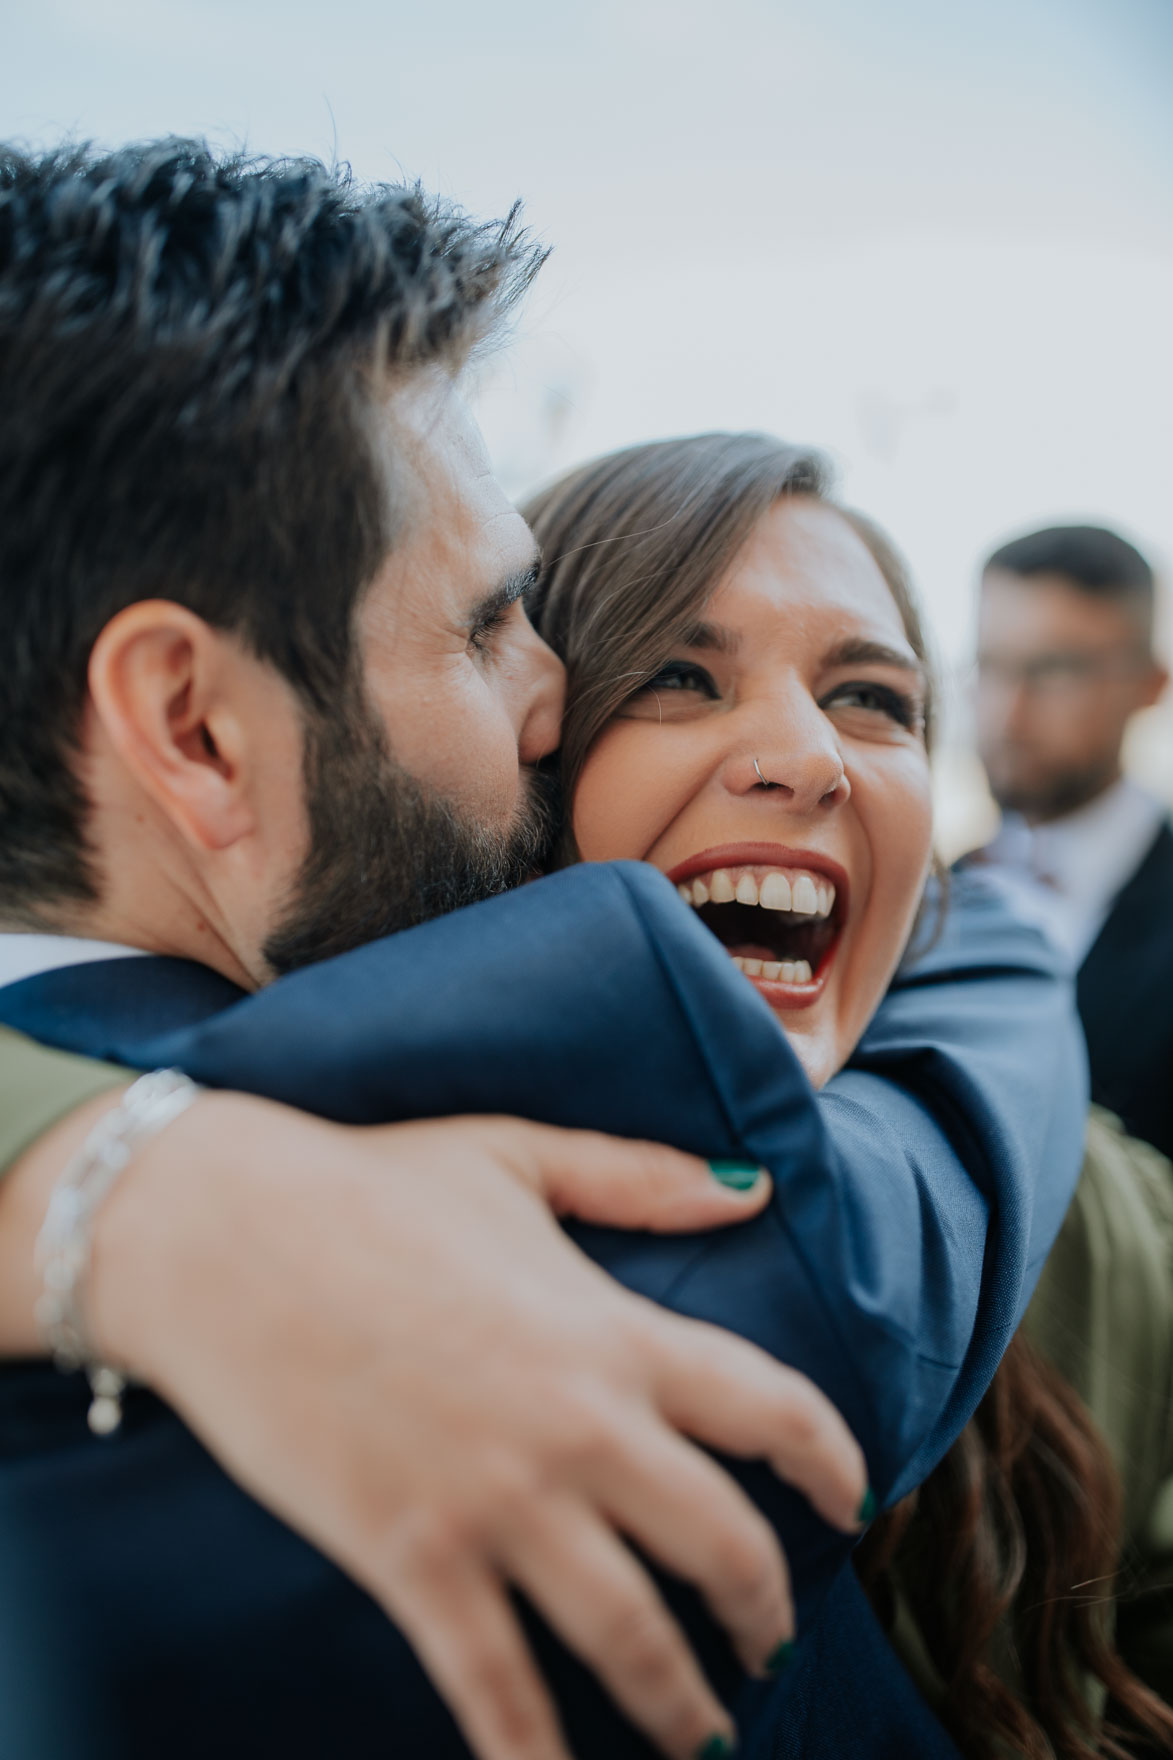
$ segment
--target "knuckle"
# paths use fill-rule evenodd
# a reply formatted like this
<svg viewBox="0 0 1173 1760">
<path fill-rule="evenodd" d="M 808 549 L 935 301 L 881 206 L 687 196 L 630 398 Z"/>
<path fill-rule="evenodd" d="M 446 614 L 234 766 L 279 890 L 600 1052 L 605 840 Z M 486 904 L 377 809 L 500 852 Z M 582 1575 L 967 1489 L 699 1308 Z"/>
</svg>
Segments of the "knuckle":
<svg viewBox="0 0 1173 1760">
<path fill-rule="evenodd" d="M 649 1597 L 634 1596 L 609 1609 L 601 1626 L 600 1637 L 601 1648 L 636 1690 L 651 1697 L 666 1695 L 679 1680 L 682 1664 L 682 1645 L 668 1617 L 659 1604 Z"/>
<path fill-rule="evenodd" d="M 758 1609 L 777 1600 L 781 1592 L 781 1571 L 777 1543 L 772 1531 L 765 1522 L 747 1521 L 738 1531 L 726 1533 L 718 1549 L 715 1564 L 715 1574 L 719 1582 L 722 1601 L 736 1606 L 749 1617 Z"/>
<path fill-rule="evenodd" d="M 691 1340 L 693 1323 L 684 1317 L 664 1312 L 650 1303 L 629 1295 L 614 1310 L 614 1340 L 619 1361 L 626 1365 L 634 1376 L 645 1376 L 649 1372 L 659 1372 L 674 1353 L 683 1362 L 687 1359 L 687 1347 Z"/>
<path fill-rule="evenodd" d="M 502 1455 L 483 1463 L 477 1487 L 475 1502 L 469 1510 L 464 1525 L 465 1539 L 486 1544 L 491 1537 L 497 1540 L 511 1538 L 531 1520 L 542 1489 L 540 1476 L 535 1466 L 514 1455 Z"/>
<path fill-rule="evenodd" d="M 397 1576 L 434 1577 L 441 1575 L 467 1541 L 465 1527 L 452 1512 L 433 1506 L 417 1506 L 400 1515 L 386 1530 L 377 1548 L 385 1569 Z"/>
<path fill-rule="evenodd" d="M 825 1428 L 818 1395 L 810 1384 L 797 1378 L 785 1390 L 780 1402 L 778 1418 L 779 1427 L 788 1445 L 804 1453 L 813 1452 L 824 1439 Z"/>
<path fill-rule="evenodd" d="M 595 1385 L 574 1385 L 567 1383 L 554 1393 L 551 1401 L 552 1434 L 547 1461 L 548 1477 L 559 1485 L 588 1483 L 614 1464 L 625 1452 L 625 1428 L 622 1415 Z"/>
</svg>

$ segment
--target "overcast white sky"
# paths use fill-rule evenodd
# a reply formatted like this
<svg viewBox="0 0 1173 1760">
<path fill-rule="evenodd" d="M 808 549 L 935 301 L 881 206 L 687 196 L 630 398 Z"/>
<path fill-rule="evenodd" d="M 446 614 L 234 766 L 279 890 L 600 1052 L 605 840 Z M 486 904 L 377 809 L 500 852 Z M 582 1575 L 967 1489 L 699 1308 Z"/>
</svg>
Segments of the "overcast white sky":
<svg viewBox="0 0 1173 1760">
<path fill-rule="evenodd" d="M 523 196 L 532 224 L 555 248 L 514 349 L 484 389 L 483 418 L 499 467 L 515 490 L 581 457 L 637 438 L 714 427 L 760 426 L 832 451 L 847 495 L 886 524 L 911 558 L 945 655 L 957 661 L 967 653 L 974 562 L 1011 530 L 1070 516 L 1118 524 L 1169 570 L 1173 547 L 1173 0 L 703 0 L 456 0 L 408 8 L 397 0 L 185 0 L 1 0 L 0 134 L 42 142 L 70 132 L 110 142 L 165 132 L 202 133 L 264 151 L 346 157 L 364 178 L 419 177 L 487 217 Z"/>
</svg>

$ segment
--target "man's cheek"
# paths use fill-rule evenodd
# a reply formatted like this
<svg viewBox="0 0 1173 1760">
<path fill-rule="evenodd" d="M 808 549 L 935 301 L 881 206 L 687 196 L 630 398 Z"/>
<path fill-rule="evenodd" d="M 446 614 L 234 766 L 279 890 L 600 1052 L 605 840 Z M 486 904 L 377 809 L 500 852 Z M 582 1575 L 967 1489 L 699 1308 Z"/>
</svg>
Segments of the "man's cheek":
<svg viewBox="0 0 1173 1760">
<path fill-rule="evenodd" d="M 480 729 L 480 736 L 460 773 L 455 776 L 449 792 L 452 798 L 457 799 L 479 820 L 489 823 L 502 823 L 515 811 L 521 791 L 521 774 L 516 736 L 511 725 L 496 722 Z"/>
</svg>

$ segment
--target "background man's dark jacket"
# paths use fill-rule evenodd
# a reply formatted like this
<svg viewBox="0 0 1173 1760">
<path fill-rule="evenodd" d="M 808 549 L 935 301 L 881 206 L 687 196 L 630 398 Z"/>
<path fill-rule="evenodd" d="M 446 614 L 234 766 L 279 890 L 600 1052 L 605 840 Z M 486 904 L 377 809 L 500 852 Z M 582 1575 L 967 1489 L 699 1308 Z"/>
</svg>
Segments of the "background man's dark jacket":
<svg viewBox="0 0 1173 1760">
<path fill-rule="evenodd" d="M 1070 995 L 1041 939 L 1012 921 L 979 879 L 958 880 L 944 933 L 893 989 L 849 1068 L 816 1098 L 767 1009 L 661 877 L 635 864 L 582 867 L 297 974 L 248 999 L 206 968 L 161 959 L 121 960 L 45 974 L 0 990 L 0 1019 L 45 1041 L 144 1067 L 177 1063 L 203 1081 L 242 1087 L 353 1122 L 492 1110 L 669 1141 L 705 1155 L 751 1155 L 772 1169 L 776 1192 L 767 1214 L 742 1228 L 680 1239 L 576 1228 L 582 1246 L 625 1284 L 675 1309 L 731 1327 L 808 1373 L 832 1396 L 864 1446 L 876 1492 L 890 1502 L 926 1475 L 967 1421 L 1017 1324 L 1076 1184 L 1085 1104 L 1082 1052 Z M 223 1476 L 174 1414 L 144 1391 L 132 1398 L 123 1435 L 97 1442 L 84 1429 L 84 1390 L 40 1364 L 0 1372 L 0 1519 L 23 1539 L 31 1628 L 55 1633 L 50 1684 L 85 1709 L 85 1741 L 60 1754 L 99 1753 L 102 1729 L 119 1757 L 281 1755 L 283 1760 L 389 1755 L 443 1760 L 466 1752 L 405 1644 L 365 1595 Z M 801 1635 L 796 1663 L 773 1688 L 745 1684 L 693 1596 L 667 1585 L 717 1685 L 735 1704 L 748 1756 L 951 1755 L 953 1751 L 896 1663 L 853 1580 L 850 1546 L 758 1465 L 733 1468 L 782 1534 L 796 1583 Z M 649 1753 L 585 1675 L 540 1631 L 536 1636 L 577 1755 L 616 1760 Z"/>
<path fill-rule="evenodd" d="M 1093 1099 L 1119 1115 L 1129 1132 L 1173 1157 L 1173 829 L 1167 821 L 1139 867 L 1118 895 L 1104 925 L 1077 974 L 1077 1001 L 1088 1044 Z"/>
</svg>

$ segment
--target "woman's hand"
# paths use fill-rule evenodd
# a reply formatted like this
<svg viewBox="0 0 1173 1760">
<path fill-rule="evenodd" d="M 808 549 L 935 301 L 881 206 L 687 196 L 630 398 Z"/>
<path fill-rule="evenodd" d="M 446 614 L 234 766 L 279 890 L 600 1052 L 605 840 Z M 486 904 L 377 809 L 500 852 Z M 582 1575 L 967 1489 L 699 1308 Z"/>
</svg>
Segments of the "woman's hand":
<svg viewBox="0 0 1173 1760">
<path fill-rule="evenodd" d="M 105 1353 L 162 1392 L 238 1480 L 364 1584 L 403 1629 L 482 1760 L 566 1760 L 568 1751 L 507 1595 L 519 1588 L 664 1752 L 683 1759 L 732 1727 L 646 1572 L 621 1535 L 701 1590 L 749 1668 L 759 1670 L 794 1629 L 786 1567 L 774 1533 L 740 1490 L 688 1437 L 740 1455 L 765 1457 L 840 1527 L 851 1529 L 865 1488 L 862 1457 L 832 1406 L 806 1381 L 737 1338 L 672 1315 L 630 1294 L 587 1260 L 554 1223 L 550 1208 L 629 1226 L 695 1228 L 752 1216 L 766 1200 L 767 1184 L 744 1196 L 720 1187 L 703 1163 L 669 1150 L 501 1119 L 471 1119 L 354 1131 L 240 1096 L 208 1094 L 138 1154 L 98 1217 L 90 1291 L 94 1335 Z"/>
</svg>

